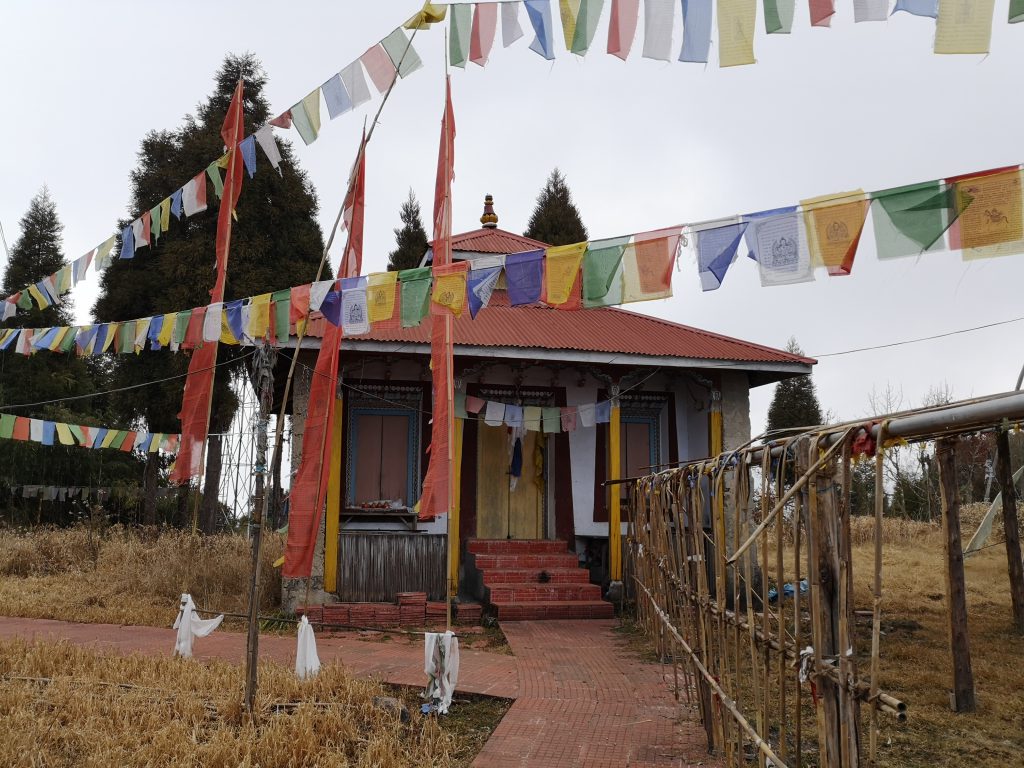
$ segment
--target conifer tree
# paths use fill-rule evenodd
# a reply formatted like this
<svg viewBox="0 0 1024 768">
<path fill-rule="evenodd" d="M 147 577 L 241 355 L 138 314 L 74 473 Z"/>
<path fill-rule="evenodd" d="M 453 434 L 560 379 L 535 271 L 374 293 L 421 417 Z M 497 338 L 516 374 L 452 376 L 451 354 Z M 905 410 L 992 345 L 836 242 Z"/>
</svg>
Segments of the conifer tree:
<svg viewBox="0 0 1024 768">
<path fill-rule="evenodd" d="M 420 205 L 411 187 L 407 199 L 401 206 L 400 215 L 402 227 L 394 229 L 396 240 L 396 249 L 389 253 L 388 271 L 394 271 L 418 267 L 427 249 L 428 241 L 427 235 L 422 222 Z"/>
<path fill-rule="evenodd" d="M 259 150 L 255 177 L 245 173 L 232 232 L 225 301 L 283 289 L 313 280 L 322 254 L 323 238 L 316 220 L 318 205 L 312 185 L 295 161 L 289 142 L 278 140 L 283 161 L 279 175 Z M 104 272 L 100 295 L 93 310 L 98 321 L 128 320 L 208 305 L 215 276 L 215 250 L 218 202 L 211 187 L 207 188 L 208 211 L 176 221 L 172 215 L 170 227 L 153 247 L 138 249 L 133 260 L 117 260 Z M 130 206 L 133 216 L 149 210 L 217 159 L 224 151 L 220 130 L 239 77 L 244 80 L 244 128 L 247 136 L 265 123 L 271 113 L 263 92 L 267 80 L 259 61 L 252 54 L 228 55 L 215 76 L 213 93 L 176 129 L 150 132 L 142 141 L 137 168 L 132 172 Z M 184 379 L 128 391 L 119 403 L 127 416 L 143 420 L 153 431 L 178 432 Z M 188 367 L 186 354 L 148 351 L 138 355 L 116 355 L 114 377 L 121 386 L 183 375 Z M 230 384 L 231 372 L 241 370 L 246 349 L 221 344 L 211 412 L 210 433 L 226 431 L 238 406 Z M 219 443 L 215 438 L 209 448 L 202 526 L 208 533 L 215 527 L 217 506 L 216 494 L 220 462 Z M 152 522 L 153 494 L 147 485 L 147 518 Z"/>
<path fill-rule="evenodd" d="M 103 367 L 74 354 L 41 350 L 30 356 L 19 355 L 10 349 L 0 354 L 0 402 L 8 413 L 18 416 L 92 426 L 102 419 L 106 399 L 102 397 L 85 397 L 97 391 L 105 380 Z M 100 465 L 104 464 L 105 474 L 101 482 L 108 484 L 113 480 L 130 480 L 137 476 L 138 465 L 126 455 L 104 457 L 76 446 L 44 446 L 33 442 L 0 440 L 0 484 L 10 487 L 20 485 L 86 486 L 100 483 Z M 20 234 L 11 249 L 3 280 L 3 296 L 11 295 L 55 273 L 64 265 L 62 226 L 55 203 L 44 186 L 31 200 L 27 211 L 20 221 Z M 5 327 L 40 328 L 68 325 L 75 321 L 66 295 L 60 303 L 41 309 L 33 302 L 31 309 L 21 309 L 5 323 Z M 37 520 L 36 502 L 31 502 L 31 521 Z M 47 522 L 64 522 L 66 518 L 49 516 Z"/>
<path fill-rule="evenodd" d="M 524 235 L 551 245 L 563 245 L 587 241 L 588 232 L 572 199 L 572 195 L 561 172 L 556 167 L 551 173 L 537 198 L 535 206 Z"/>
<path fill-rule="evenodd" d="M 769 431 L 794 427 L 821 425 L 823 419 L 823 414 L 816 394 L 814 382 L 809 374 L 784 380 L 777 384 L 768 412 L 768 423 L 767 427 Z M 802 355 L 803 352 L 794 338 L 790 338 L 786 348 L 792 354 Z"/>
</svg>

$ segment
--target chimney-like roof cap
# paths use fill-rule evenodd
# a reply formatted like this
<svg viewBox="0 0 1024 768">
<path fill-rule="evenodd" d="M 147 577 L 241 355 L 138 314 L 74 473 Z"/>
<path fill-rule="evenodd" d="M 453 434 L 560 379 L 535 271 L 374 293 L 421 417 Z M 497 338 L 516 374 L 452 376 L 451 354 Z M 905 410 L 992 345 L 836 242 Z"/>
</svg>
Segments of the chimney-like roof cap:
<svg viewBox="0 0 1024 768">
<path fill-rule="evenodd" d="M 497 229 L 498 218 L 493 209 L 493 200 L 492 195 L 488 194 L 485 197 L 483 214 L 480 219 L 482 227 L 488 229 Z"/>
</svg>

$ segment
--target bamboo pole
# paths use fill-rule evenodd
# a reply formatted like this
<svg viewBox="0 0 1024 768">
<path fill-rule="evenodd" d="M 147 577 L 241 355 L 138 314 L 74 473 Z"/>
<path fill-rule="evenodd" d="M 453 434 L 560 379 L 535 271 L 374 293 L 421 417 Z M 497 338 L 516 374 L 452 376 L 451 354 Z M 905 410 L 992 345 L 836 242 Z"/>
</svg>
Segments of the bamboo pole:
<svg viewBox="0 0 1024 768">
<path fill-rule="evenodd" d="M 776 529 L 776 552 L 775 563 L 776 569 L 777 613 L 776 620 L 780 639 L 784 640 L 785 632 L 784 587 L 785 583 L 784 562 L 784 523 L 783 508 L 779 507 L 777 512 Z M 788 756 L 788 728 L 786 702 L 786 655 L 784 649 L 780 647 L 778 656 L 779 729 L 779 753 L 785 760 Z M 785 473 L 785 456 L 779 458 L 775 487 L 776 495 L 781 496 Z"/>
<path fill-rule="evenodd" d="M 884 423 L 879 432 L 875 456 L 874 541 L 874 571 L 873 590 L 870 692 L 872 702 L 877 698 L 880 681 L 880 640 L 882 585 L 882 531 L 885 496 L 884 491 L 884 445 L 886 429 Z M 877 765 L 878 717 L 876 707 L 872 706 L 869 715 L 869 759 L 872 765 Z"/>
<path fill-rule="evenodd" d="M 800 602 L 801 590 L 801 536 L 803 519 L 803 502 L 804 492 L 794 496 L 794 516 L 793 514 L 795 587 L 794 594 L 794 644 L 797 649 L 801 649 L 802 617 Z M 802 688 L 798 677 L 795 682 L 795 768 L 802 768 Z"/>
</svg>

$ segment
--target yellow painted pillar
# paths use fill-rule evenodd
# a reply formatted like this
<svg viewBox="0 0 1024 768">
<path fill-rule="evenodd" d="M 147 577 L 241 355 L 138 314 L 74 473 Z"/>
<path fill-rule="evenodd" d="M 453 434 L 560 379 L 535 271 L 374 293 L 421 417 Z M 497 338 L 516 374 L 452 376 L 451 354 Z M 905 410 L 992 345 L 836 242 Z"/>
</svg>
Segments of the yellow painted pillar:
<svg viewBox="0 0 1024 768">
<path fill-rule="evenodd" d="M 610 485 L 609 526 L 609 574 L 611 581 L 619 583 L 622 579 L 621 504 L 621 485 Z M 609 480 L 621 479 L 621 430 L 620 407 L 616 398 L 612 403 L 610 419 L 610 470 L 608 474 Z"/>
<path fill-rule="evenodd" d="M 455 418 L 453 430 L 453 460 L 452 481 L 453 485 L 451 490 L 452 508 L 449 512 L 450 516 L 448 533 L 451 553 L 449 578 L 452 595 L 456 595 L 458 591 L 458 577 L 460 562 L 460 536 L 459 532 L 461 501 L 461 469 L 463 445 L 463 430 L 464 420 L 460 418 Z"/>
<path fill-rule="evenodd" d="M 341 502 L 341 475 L 343 463 L 342 446 L 343 398 L 337 397 L 335 404 L 335 410 L 331 440 L 331 460 L 329 470 L 325 527 L 324 570 L 324 591 L 329 592 L 337 592 L 337 576 L 339 537 L 339 526 Z"/>
<path fill-rule="evenodd" d="M 717 391 L 713 391 L 711 405 L 709 413 L 709 453 L 711 457 L 715 457 L 721 454 L 724 450 L 723 416 L 722 411 L 721 393 Z"/>
</svg>

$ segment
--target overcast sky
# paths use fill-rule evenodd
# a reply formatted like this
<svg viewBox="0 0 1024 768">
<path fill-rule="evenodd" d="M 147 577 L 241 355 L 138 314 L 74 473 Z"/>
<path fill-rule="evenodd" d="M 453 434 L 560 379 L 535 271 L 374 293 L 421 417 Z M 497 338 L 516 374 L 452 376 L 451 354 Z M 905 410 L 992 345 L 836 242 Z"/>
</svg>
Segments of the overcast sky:
<svg viewBox="0 0 1024 768">
<path fill-rule="evenodd" d="M 1024 161 L 1020 80 L 1024 67 L 1024 24 L 1006 24 L 1008 0 L 997 0 L 990 56 L 934 56 L 934 21 L 901 13 L 886 23 L 853 24 L 851 0 L 841 0 L 831 29 L 809 27 L 807 3 L 798 0 L 793 34 L 765 36 L 759 7 L 754 66 L 731 68 L 642 60 L 642 21 L 628 62 L 605 54 L 607 6 L 591 54 L 581 59 L 560 49 L 553 63 L 528 50 L 531 34 L 504 50 L 499 36 L 486 68 L 453 69 L 452 82 L 457 128 L 454 230 L 478 227 L 484 193 L 492 193 L 502 228 L 522 232 L 544 179 L 556 165 L 565 173 L 592 239 L 794 204 L 801 199 L 859 188 L 873 190 Z M 142 213 L 128 210 L 128 178 L 146 131 L 173 128 L 206 97 L 225 52 L 254 52 L 270 77 L 266 92 L 274 112 L 285 110 L 381 39 L 418 8 L 419 2 L 178 2 L 167 6 L 129 2 L 26 2 L 0 6 L 4 117 L 0 124 L 0 218 L 10 244 L 31 197 L 46 183 L 64 221 L 66 257 L 73 260 L 110 236 L 118 218 Z M 761 288 L 753 261 L 737 261 L 719 291 L 702 294 L 691 257 L 675 276 L 675 298 L 629 308 L 776 347 L 793 335 L 810 355 L 892 342 L 1024 316 L 1020 300 L 1024 257 L 964 263 L 956 252 L 884 263 L 877 261 L 869 223 L 851 276 L 786 287 Z M 872 388 L 902 387 L 905 407 L 918 404 L 932 385 L 948 385 L 958 399 L 1011 389 L 1024 359 L 1023 322 L 888 350 L 821 358 L 815 376 L 822 405 L 845 419 L 866 416 Z M 427 211 L 431 208 L 443 93 L 443 26 L 415 38 L 426 66 L 396 86 L 368 152 L 364 272 L 384 269 L 401 203 L 411 186 Z M 380 103 L 377 99 L 325 125 L 318 141 L 306 148 L 294 132 L 285 132 L 317 188 L 325 234 L 339 206 L 363 121 Z M 86 320 L 98 282 L 92 277 L 73 292 L 78 318 Z M 753 429 L 763 426 L 772 387 L 753 392 Z M 682 40 L 678 17 L 674 47 Z"/>
</svg>

